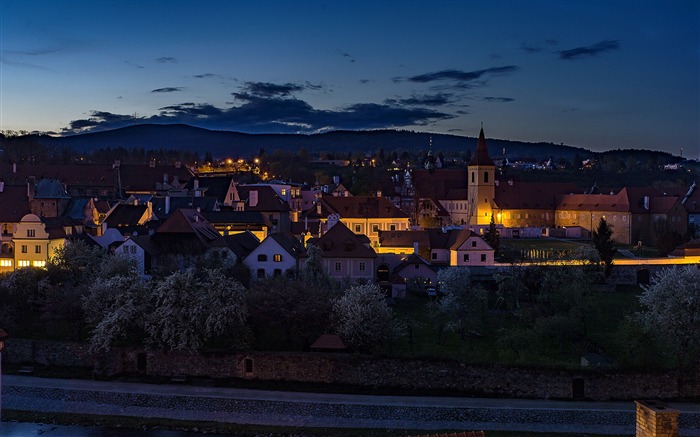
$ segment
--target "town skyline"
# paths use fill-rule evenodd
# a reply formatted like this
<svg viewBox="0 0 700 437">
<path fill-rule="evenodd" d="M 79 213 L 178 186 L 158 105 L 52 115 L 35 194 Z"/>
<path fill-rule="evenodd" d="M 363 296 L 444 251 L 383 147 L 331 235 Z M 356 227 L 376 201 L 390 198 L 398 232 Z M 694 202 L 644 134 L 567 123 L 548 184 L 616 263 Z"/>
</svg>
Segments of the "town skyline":
<svg viewBox="0 0 700 437">
<path fill-rule="evenodd" d="M 259 133 L 311 133 L 342 129 L 356 130 L 393 128 L 476 137 L 481 121 L 500 139 L 561 143 L 598 151 L 614 148 L 643 148 L 696 157 L 700 138 L 698 3 L 690 1 L 615 2 L 608 4 L 587 1 L 495 2 L 286 2 L 282 1 L 221 3 L 163 2 L 1 1 L 0 6 L 0 130 L 23 130 L 68 134 L 112 129 L 138 123 L 183 123 L 209 129 Z"/>
</svg>

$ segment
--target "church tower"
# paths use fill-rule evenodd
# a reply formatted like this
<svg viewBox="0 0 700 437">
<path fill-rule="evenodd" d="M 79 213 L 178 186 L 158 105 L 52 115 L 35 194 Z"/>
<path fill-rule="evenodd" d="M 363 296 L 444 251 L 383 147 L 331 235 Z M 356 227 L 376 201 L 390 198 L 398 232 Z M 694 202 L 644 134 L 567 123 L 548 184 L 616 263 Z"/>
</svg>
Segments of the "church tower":
<svg viewBox="0 0 700 437">
<path fill-rule="evenodd" d="M 486 225 L 490 223 L 493 212 L 493 206 L 495 195 L 495 165 L 489 154 L 482 125 L 480 132 L 475 153 L 468 165 L 468 200 L 470 219 L 469 225 Z"/>
</svg>

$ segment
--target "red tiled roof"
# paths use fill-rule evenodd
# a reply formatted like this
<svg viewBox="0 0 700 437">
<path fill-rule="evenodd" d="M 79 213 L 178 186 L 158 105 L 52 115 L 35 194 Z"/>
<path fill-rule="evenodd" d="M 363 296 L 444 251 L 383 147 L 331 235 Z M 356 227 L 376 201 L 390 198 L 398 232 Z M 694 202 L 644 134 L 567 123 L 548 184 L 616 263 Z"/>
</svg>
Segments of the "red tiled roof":
<svg viewBox="0 0 700 437">
<path fill-rule="evenodd" d="M 495 202 L 498 209 L 543 209 L 554 210 L 556 206 L 556 196 L 560 195 L 581 192 L 577 185 L 569 183 L 549 183 L 549 184 L 530 182 L 520 182 L 516 181 L 511 184 L 500 181 L 499 185 L 495 187 Z"/>
<path fill-rule="evenodd" d="M 346 350 L 347 348 L 341 337 L 335 334 L 322 334 L 319 338 L 314 341 L 310 347 L 313 351 L 315 349 L 318 350 Z"/>
<path fill-rule="evenodd" d="M 312 244 L 322 249 L 322 258 L 376 258 L 376 252 L 371 248 L 366 246 L 364 243 L 368 238 L 363 235 L 357 235 L 346 227 L 342 222 L 338 222 Z"/>
<path fill-rule="evenodd" d="M 392 202 L 383 197 L 356 196 L 350 197 L 324 197 L 320 200 L 322 208 L 321 216 L 326 217 L 332 213 L 337 213 L 342 218 L 408 218 L 408 215 L 395 206 Z"/>
<path fill-rule="evenodd" d="M 103 186 L 108 185 L 113 186 L 115 182 L 113 170 L 111 165 L 64 165 L 42 164 L 16 164 L 13 170 L 13 165 L 6 165 L 0 165 L 0 180 L 4 180 L 9 185 L 25 185 L 29 177 L 34 177 L 37 179 L 56 179 L 69 186 Z"/>
<path fill-rule="evenodd" d="M 558 196 L 557 209 L 570 210 L 603 211 L 614 211 L 625 212 L 629 211 L 630 207 L 628 200 L 626 191 L 624 189 L 616 194 L 571 194 Z"/>
<path fill-rule="evenodd" d="M 0 222 L 9 223 L 16 223 L 20 221 L 23 216 L 30 213 L 26 186 L 11 186 L 5 185 L 2 191 L 0 191 Z"/>
<path fill-rule="evenodd" d="M 420 198 L 432 198 L 438 200 L 448 199 L 447 194 L 453 190 L 466 190 L 468 184 L 467 169 L 439 169 L 432 172 L 422 169 L 417 169 L 412 172 L 412 183 Z"/>
<path fill-rule="evenodd" d="M 254 211 L 275 211 L 284 212 L 290 210 L 288 203 L 279 197 L 272 187 L 261 185 L 245 186 L 247 185 L 238 185 L 237 190 L 241 201 L 246 201 L 245 210 Z M 251 207 L 251 192 L 255 192 L 257 192 L 257 203 Z"/>
</svg>

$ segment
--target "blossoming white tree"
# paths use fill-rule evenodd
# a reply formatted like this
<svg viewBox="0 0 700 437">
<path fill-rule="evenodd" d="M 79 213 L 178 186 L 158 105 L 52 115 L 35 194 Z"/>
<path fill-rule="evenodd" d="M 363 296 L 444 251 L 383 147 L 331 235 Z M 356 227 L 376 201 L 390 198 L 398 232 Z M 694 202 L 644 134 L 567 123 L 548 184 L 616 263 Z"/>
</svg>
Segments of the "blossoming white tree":
<svg viewBox="0 0 700 437">
<path fill-rule="evenodd" d="M 644 287 L 644 292 L 639 299 L 643 309 L 636 315 L 646 330 L 658 338 L 663 346 L 675 355 L 678 364 L 682 366 L 697 364 L 700 360 L 700 270 L 696 265 L 667 268 L 654 275 L 650 285 Z"/>
</svg>

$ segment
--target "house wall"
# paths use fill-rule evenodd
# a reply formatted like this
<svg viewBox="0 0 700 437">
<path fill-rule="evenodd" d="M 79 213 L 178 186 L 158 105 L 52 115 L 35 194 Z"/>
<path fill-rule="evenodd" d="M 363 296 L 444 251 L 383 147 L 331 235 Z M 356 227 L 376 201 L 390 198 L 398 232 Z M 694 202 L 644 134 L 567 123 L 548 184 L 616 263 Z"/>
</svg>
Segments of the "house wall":
<svg viewBox="0 0 700 437">
<path fill-rule="evenodd" d="M 632 220 L 632 213 L 625 211 L 601 211 L 579 210 L 557 210 L 555 222 L 555 227 L 573 227 L 578 226 L 590 232 L 597 229 L 601 218 L 604 218 L 613 231 L 612 238 L 615 242 L 622 244 L 631 244 L 632 240 L 631 224 Z"/>
<path fill-rule="evenodd" d="M 429 261 L 433 264 L 437 263 L 438 264 L 449 264 L 450 260 L 450 255 L 449 250 L 445 249 L 432 249 L 431 252 Z"/>
<path fill-rule="evenodd" d="M 297 266 L 297 260 L 285 250 L 271 237 L 267 237 L 245 258 L 243 262 L 251 271 L 252 278 L 258 277 L 258 273 L 261 269 L 265 271 L 265 276 L 273 276 L 278 269 L 282 273 Z M 275 261 L 275 255 L 280 255 L 281 261 Z M 258 255 L 264 255 L 266 260 L 260 260 Z"/>
<path fill-rule="evenodd" d="M 135 260 L 139 273 L 141 276 L 145 275 L 146 271 L 145 259 L 146 255 L 142 247 L 135 243 L 129 239 L 122 244 L 119 248 L 119 251 L 123 254 L 130 257 Z"/>
<path fill-rule="evenodd" d="M 39 221 L 37 215 L 26 215 L 18 224 L 12 240 L 14 247 L 14 268 L 33 267 L 45 267 L 46 263 L 53 254 L 54 250 L 60 247 L 64 244 L 65 239 L 50 239 L 48 234 L 45 229 L 45 224 Z"/>
<path fill-rule="evenodd" d="M 351 280 L 361 280 L 359 279 L 373 280 L 375 275 L 375 260 L 371 258 L 365 259 L 341 258 L 323 258 L 323 262 L 324 266 L 331 277 L 339 281 L 347 278 Z M 364 263 L 364 270 L 361 269 L 361 264 Z"/>
<path fill-rule="evenodd" d="M 408 230 L 410 225 L 408 217 L 404 218 L 341 218 L 340 222 L 357 235 L 366 235 L 369 239 L 373 248 L 379 247 L 379 236 L 377 230 L 388 231 L 394 230 L 401 231 Z M 325 224 L 327 219 L 321 220 Z"/>
<path fill-rule="evenodd" d="M 401 271 L 394 272 L 406 280 L 407 283 L 415 279 L 421 279 L 424 283 L 427 279 L 428 283 L 436 284 L 437 280 L 437 276 L 436 272 L 425 264 L 413 264 L 405 266 Z"/>
<path fill-rule="evenodd" d="M 506 227 L 524 228 L 531 227 L 550 227 L 554 226 L 555 220 L 555 214 L 554 210 L 546 209 L 498 209 L 494 215 L 494 223 L 501 224 Z"/>
</svg>

